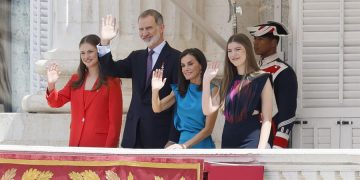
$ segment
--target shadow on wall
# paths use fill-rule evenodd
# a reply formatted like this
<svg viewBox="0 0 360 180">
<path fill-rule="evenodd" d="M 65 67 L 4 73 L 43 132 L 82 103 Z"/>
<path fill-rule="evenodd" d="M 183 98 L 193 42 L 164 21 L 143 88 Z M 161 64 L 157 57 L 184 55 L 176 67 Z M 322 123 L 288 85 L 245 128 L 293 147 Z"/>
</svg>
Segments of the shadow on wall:
<svg viewBox="0 0 360 180">
<path fill-rule="evenodd" d="M 5 0 L 7 1 L 1 1 L 0 6 L 0 112 L 11 112 L 11 91 L 10 80 L 9 76 L 8 71 L 10 68 L 9 64 L 10 62 L 9 55 L 5 53 L 9 52 L 10 42 L 10 0 Z M 7 51 L 4 50 L 6 49 Z"/>
</svg>

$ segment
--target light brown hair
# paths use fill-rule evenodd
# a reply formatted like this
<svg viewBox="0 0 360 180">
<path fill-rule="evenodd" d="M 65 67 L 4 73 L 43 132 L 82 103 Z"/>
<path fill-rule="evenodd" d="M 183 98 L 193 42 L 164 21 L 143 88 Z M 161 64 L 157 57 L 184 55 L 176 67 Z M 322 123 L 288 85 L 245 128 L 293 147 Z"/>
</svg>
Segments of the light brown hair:
<svg viewBox="0 0 360 180">
<path fill-rule="evenodd" d="M 231 36 L 228 40 L 227 44 L 227 48 L 230 43 L 235 42 L 240 44 L 245 48 L 246 52 L 245 69 L 245 73 L 243 77 L 242 76 L 243 80 L 252 73 L 256 71 L 260 70 L 254 55 L 253 46 L 250 40 L 245 34 L 239 33 L 240 34 L 235 34 Z M 227 92 L 231 83 L 234 79 L 235 76 L 238 72 L 236 67 L 231 63 L 229 58 L 228 55 L 228 51 L 226 50 L 225 60 L 224 65 L 224 72 L 223 79 L 221 84 L 220 95 L 222 101 L 224 100 Z"/>
</svg>

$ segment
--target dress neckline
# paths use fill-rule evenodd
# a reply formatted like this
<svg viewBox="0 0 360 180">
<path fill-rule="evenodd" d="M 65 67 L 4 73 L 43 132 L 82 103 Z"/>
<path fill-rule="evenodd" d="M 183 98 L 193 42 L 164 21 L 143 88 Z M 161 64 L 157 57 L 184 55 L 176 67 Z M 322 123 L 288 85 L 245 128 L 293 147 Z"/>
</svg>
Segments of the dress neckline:
<svg viewBox="0 0 360 180">
<path fill-rule="evenodd" d="M 189 83 L 190 85 L 195 86 L 201 86 L 193 83 Z"/>
</svg>

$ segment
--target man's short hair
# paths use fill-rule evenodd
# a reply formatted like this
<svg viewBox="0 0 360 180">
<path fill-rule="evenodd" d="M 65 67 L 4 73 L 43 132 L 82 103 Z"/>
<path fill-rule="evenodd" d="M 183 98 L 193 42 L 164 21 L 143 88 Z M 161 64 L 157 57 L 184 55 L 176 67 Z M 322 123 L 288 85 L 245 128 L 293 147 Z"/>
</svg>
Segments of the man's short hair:
<svg viewBox="0 0 360 180">
<path fill-rule="evenodd" d="M 139 15 L 138 20 L 141 18 L 146 18 L 144 17 L 150 16 L 154 17 L 155 21 L 157 25 L 162 25 L 164 21 L 163 22 L 163 18 L 161 14 L 162 13 L 160 13 L 157 11 L 153 9 L 150 9 L 146 10 Z"/>
</svg>

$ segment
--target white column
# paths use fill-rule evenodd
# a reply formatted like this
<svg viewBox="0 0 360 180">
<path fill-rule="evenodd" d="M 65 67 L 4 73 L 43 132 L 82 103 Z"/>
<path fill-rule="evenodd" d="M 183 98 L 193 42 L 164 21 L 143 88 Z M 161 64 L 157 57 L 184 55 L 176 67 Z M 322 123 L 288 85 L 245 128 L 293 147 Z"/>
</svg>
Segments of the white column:
<svg viewBox="0 0 360 180">
<path fill-rule="evenodd" d="M 57 51 L 75 51 L 76 47 L 76 43 L 81 36 L 81 5 L 82 1 L 60 0 L 55 0 L 54 3 L 54 13 L 55 11 L 54 20 L 54 29 L 53 38 L 54 40 L 53 47 L 57 49 Z"/>
<path fill-rule="evenodd" d="M 195 23 L 189 16 L 185 14 L 177 7 L 176 7 L 174 3 L 170 1 L 165 1 L 163 11 L 168 20 L 164 20 L 168 23 L 169 28 L 167 31 L 167 39 L 172 43 L 174 47 L 182 51 L 187 48 L 198 48 L 203 51 L 205 50 L 204 41 L 204 32 L 200 31 L 197 27 Z M 185 3 L 187 7 L 188 7 L 199 16 L 205 19 L 204 14 L 205 8 L 203 0 L 194 1 L 190 0 L 186 0 L 181 3 Z"/>
<path fill-rule="evenodd" d="M 102 9 L 101 18 L 108 14 L 112 14 L 116 17 L 119 30 L 119 34 L 111 42 L 111 49 L 114 60 L 122 59 L 128 56 L 131 51 L 138 49 L 144 49 L 146 46 L 139 37 L 138 32 L 138 23 L 137 19 L 142 10 L 141 9 L 142 3 L 141 5 L 141 0 L 121 0 L 116 3 L 108 3 L 106 0 L 106 4 L 102 4 Z M 113 9 L 107 6 L 115 6 Z"/>
<path fill-rule="evenodd" d="M 51 47 L 52 37 L 52 26 L 51 22 L 52 18 L 52 1 L 42 0 L 44 1 L 36 0 L 32 0 L 30 3 L 30 52 L 29 50 L 30 56 L 30 93 L 32 94 L 42 89 L 45 89 L 44 84 L 44 78 L 42 77 L 35 71 L 36 67 L 36 63 L 41 57 L 41 53 L 48 51 Z"/>
<path fill-rule="evenodd" d="M 49 11 L 54 21 L 49 21 L 50 25 L 53 29 L 52 33 L 49 38 L 53 42 L 51 46 L 52 50 L 42 53 L 41 60 L 36 61 L 34 68 L 36 71 L 46 79 L 46 68 L 48 64 L 55 63 L 59 64 L 62 74 L 59 81 L 56 86 L 57 89 L 61 89 L 75 71 L 79 63 L 79 53 L 78 46 L 79 42 L 84 35 L 91 34 L 99 34 L 99 26 L 100 22 L 99 12 L 100 6 L 98 1 L 84 0 L 79 1 L 63 0 L 52 1 L 53 5 Z M 69 112 L 69 105 L 59 109 L 53 109 L 48 106 L 45 99 L 45 91 L 42 90 L 31 95 L 28 95 L 23 98 L 22 105 L 24 111 L 33 112 Z M 41 37 L 39 37 L 39 41 L 41 42 Z"/>
<path fill-rule="evenodd" d="M 21 97 L 29 93 L 30 89 L 30 78 L 29 51 L 29 29 L 30 31 L 29 24 L 30 24 L 29 19 L 29 11 L 30 1 L 12 0 L 10 8 L 12 13 L 8 13 L 11 15 L 11 20 L 10 24 L 11 30 L 10 34 L 11 38 L 11 43 L 7 43 L 11 46 L 8 46 L 9 56 L 7 56 L 11 59 L 9 75 L 10 75 L 11 86 L 12 110 L 16 112 L 21 111 Z"/>
</svg>

